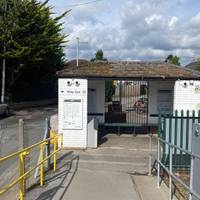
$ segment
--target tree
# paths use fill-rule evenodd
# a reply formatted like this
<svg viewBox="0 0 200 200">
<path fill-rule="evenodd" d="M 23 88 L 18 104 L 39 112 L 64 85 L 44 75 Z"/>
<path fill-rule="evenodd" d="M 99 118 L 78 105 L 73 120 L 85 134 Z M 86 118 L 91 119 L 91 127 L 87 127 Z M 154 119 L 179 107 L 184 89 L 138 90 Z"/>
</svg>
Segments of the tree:
<svg viewBox="0 0 200 200">
<path fill-rule="evenodd" d="M 165 60 L 166 63 L 168 63 L 180 66 L 180 58 L 177 56 L 173 56 L 171 53 L 170 56 L 169 54 Z"/>
<path fill-rule="evenodd" d="M 196 70 L 200 71 L 200 61 L 197 61 L 196 66 Z"/>
<path fill-rule="evenodd" d="M 115 92 L 116 88 L 115 84 L 114 86 L 114 81 L 110 80 L 106 80 L 105 83 L 105 101 L 107 102 L 112 101 L 112 97 Z M 103 52 L 100 48 L 100 50 L 97 50 L 96 54 L 95 52 L 95 58 L 93 58 L 92 57 L 91 62 L 98 61 L 107 61 L 107 58 L 104 58 Z"/>
<path fill-rule="evenodd" d="M 56 18 L 52 18 L 52 14 L 51 7 L 47 5 L 48 0 L 43 3 L 36 0 L 0 0 L 0 33 L 1 31 L 0 40 L 0 61 L 6 58 L 6 84 L 7 94 L 12 93 L 17 90 L 22 90 L 23 84 L 20 83 L 25 83 L 23 90 L 24 88 L 28 93 L 31 89 L 26 87 L 27 83 L 31 88 L 35 87 L 39 90 L 45 86 L 50 87 L 54 87 L 56 78 L 55 77 L 56 71 L 62 67 L 64 59 L 64 53 L 63 48 L 66 36 L 62 34 L 62 24 L 60 21 L 69 11 L 65 12 Z M 5 8 L 5 2 L 7 2 L 7 11 Z M 2 50 L 5 46 L 6 51 Z"/>
<path fill-rule="evenodd" d="M 91 60 L 92 62 L 97 61 L 107 61 L 106 57 L 105 59 L 103 53 L 103 52 L 100 48 L 100 50 L 97 50 L 96 54 L 95 52 L 95 58 L 92 58 Z"/>
</svg>

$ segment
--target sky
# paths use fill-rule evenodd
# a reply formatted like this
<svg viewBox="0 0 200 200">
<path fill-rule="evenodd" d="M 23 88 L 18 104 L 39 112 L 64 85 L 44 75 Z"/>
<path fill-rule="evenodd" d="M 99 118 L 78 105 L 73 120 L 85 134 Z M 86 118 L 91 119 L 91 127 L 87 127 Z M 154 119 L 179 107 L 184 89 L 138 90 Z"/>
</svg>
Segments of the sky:
<svg viewBox="0 0 200 200">
<path fill-rule="evenodd" d="M 58 15 L 67 10 L 72 9 L 70 13 L 62 20 L 63 24 L 63 31 L 68 37 L 69 42 L 66 45 L 65 49 L 66 59 L 70 60 L 76 58 L 77 37 L 80 37 L 80 58 L 87 59 L 91 59 L 98 49 L 102 49 L 104 53 L 104 57 L 111 61 L 129 60 L 162 61 L 170 54 L 176 55 L 181 58 L 181 64 L 184 65 L 194 60 L 200 56 L 200 0 L 101 0 L 97 1 L 91 0 L 50 0 L 49 5 L 53 6 L 53 12 Z"/>
</svg>

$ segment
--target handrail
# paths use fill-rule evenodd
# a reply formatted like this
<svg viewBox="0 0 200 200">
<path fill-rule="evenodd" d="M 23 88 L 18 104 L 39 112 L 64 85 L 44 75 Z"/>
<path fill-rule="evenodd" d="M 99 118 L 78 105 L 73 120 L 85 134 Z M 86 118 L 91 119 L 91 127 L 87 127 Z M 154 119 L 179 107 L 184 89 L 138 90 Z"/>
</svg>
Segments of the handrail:
<svg viewBox="0 0 200 200">
<path fill-rule="evenodd" d="M 157 177 L 157 184 L 159 189 L 160 181 L 160 165 L 168 174 L 170 179 L 169 182 L 169 199 L 171 200 L 172 190 L 171 186 L 172 182 L 172 178 L 174 179 L 180 184 L 188 191 L 190 195 L 194 195 L 196 198 L 200 200 L 200 195 L 195 192 L 192 187 L 187 185 L 179 178 L 172 172 L 172 153 L 174 149 L 177 149 L 185 153 L 190 155 L 191 157 L 191 166 L 195 158 L 200 159 L 200 156 L 180 147 L 169 142 L 159 137 L 157 138 L 158 144 L 158 149 L 157 162 L 158 166 Z M 168 145 L 169 147 L 170 161 L 169 166 L 170 164 L 170 168 L 169 169 L 164 165 L 160 159 L 160 142 Z M 191 183 L 191 180 L 190 181 Z"/>
<path fill-rule="evenodd" d="M 37 168 L 40 167 L 40 186 L 42 187 L 44 183 L 44 164 L 49 158 L 53 156 L 53 167 L 54 173 L 56 170 L 56 153 L 62 149 L 63 145 L 63 136 L 61 133 L 60 135 L 56 135 L 50 138 L 44 140 L 21 150 L 6 156 L 2 158 L 0 158 L 0 164 L 5 161 L 16 156 L 19 156 L 20 172 L 20 176 L 16 179 L 2 188 L 1 190 L 0 188 L 0 195 L 4 194 L 6 192 L 11 188 L 18 183 L 19 183 L 19 196 L 20 200 L 22 200 L 24 199 L 25 187 L 25 180 L 32 171 Z M 27 171 L 25 173 L 25 159 L 26 155 L 28 155 L 30 150 L 39 146 L 40 148 L 40 162 L 36 165 Z M 53 153 L 52 153 L 44 158 L 44 145 L 46 145 L 52 141 L 53 139 Z M 57 149 L 59 137 L 60 139 L 60 143 L 61 147 Z"/>
<path fill-rule="evenodd" d="M 8 159 L 20 154 L 21 153 L 25 151 L 27 151 L 38 146 L 43 143 L 47 142 L 54 139 L 54 137 L 53 137 L 46 139 L 42 141 L 32 145 L 28 147 L 23 149 L 11 154 L 1 158 L 0 156 L 0 162 L 2 162 Z"/>
<path fill-rule="evenodd" d="M 191 152 L 192 151 L 189 151 L 178 146 L 166 141 L 161 138 L 159 138 L 157 139 L 161 141 L 161 142 L 166 144 L 181 151 L 190 155 L 194 157 L 199 159 L 200 161 L 200 156 Z"/>
</svg>

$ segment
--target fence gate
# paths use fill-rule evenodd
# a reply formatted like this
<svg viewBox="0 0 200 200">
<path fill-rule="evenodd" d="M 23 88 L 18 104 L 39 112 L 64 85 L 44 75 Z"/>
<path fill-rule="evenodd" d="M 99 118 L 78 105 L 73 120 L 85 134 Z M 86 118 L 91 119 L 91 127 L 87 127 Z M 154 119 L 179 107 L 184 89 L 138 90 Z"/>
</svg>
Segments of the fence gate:
<svg viewBox="0 0 200 200">
<path fill-rule="evenodd" d="M 110 81 L 106 81 L 106 85 L 105 94 L 106 98 L 105 115 L 105 122 L 108 123 L 122 123 L 131 125 L 132 124 L 133 126 L 138 124 L 146 126 L 145 125 L 147 124 L 148 108 L 148 82 L 144 81 L 116 80 L 108 80 Z"/>
</svg>

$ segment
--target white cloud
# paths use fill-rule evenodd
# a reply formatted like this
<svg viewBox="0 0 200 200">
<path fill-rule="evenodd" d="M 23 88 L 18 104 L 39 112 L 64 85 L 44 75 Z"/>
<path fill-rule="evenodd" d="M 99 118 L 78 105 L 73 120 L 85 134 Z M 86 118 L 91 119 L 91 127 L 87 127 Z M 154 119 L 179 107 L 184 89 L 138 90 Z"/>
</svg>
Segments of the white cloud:
<svg viewBox="0 0 200 200">
<path fill-rule="evenodd" d="M 67 57 L 70 59 L 74 58 L 76 54 L 76 42 L 75 38 L 79 35 L 80 41 L 81 57 L 90 59 L 98 48 L 103 49 L 105 55 L 111 60 L 157 60 L 164 59 L 169 54 L 176 54 L 184 59 L 196 56 L 200 53 L 200 12 L 186 20 L 174 15 L 170 15 L 167 11 L 169 6 L 165 0 L 144 0 L 142 3 L 138 0 L 128 0 L 120 7 L 118 19 L 106 19 L 112 10 L 112 4 L 104 2 L 89 6 L 84 6 L 77 9 L 72 12 L 70 17 L 66 17 L 65 30 L 66 33 L 70 34 L 69 40 L 70 38 L 69 46 L 66 51 Z"/>
<path fill-rule="evenodd" d="M 170 20 L 168 24 L 169 26 L 170 31 L 171 30 L 174 29 L 178 21 L 178 18 L 175 16 L 173 16 Z"/>
<path fill-rule="evenodd" d="M 145 20 L 148 25 L 152 25 L 152 24 L 161 22 L 163 19 L 161 15 L 156 14 L 152 14 L 151 16 L 145 18 Z"/>
<path fill-rule="evenodd" d="M 200 20 L 200 12 L 198 13 L 194 16 L 191 18 L 189 24 L 190 22 L 191 26 L 199 26 Z"/>
</svg>

